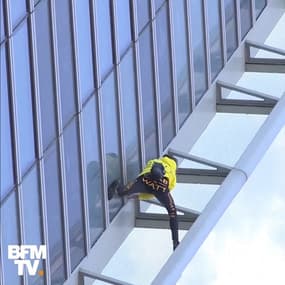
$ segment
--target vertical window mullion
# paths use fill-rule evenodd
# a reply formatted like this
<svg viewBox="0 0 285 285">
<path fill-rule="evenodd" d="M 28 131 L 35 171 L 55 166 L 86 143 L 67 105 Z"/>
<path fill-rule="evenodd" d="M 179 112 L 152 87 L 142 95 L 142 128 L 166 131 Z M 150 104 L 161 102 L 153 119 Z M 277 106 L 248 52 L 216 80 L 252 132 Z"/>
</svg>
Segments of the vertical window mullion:
<svg viewBox="0 0 285 285">
<path fill-rule="evenodd" d="M 179 119 L 178 100 L 177 83 L 175 79 L 176 69 L 176 65 L 174 41 L 173 23 L 172 6 L 171 7 L 172 2 L 170 1 L 166 4 L 168 7 L 169 27 L 168 31 L 169 31 L 170 51 L 171 57 L 170 61 L 171 65 L 171 69 L 172 89 L 173 89 L 172 93 L 172 97 L 174 112 L 174 117 L 175 135 L 178 133 L 179 129 Z"/>
<path fill-rule="evenodd" d="M 235 9 L 236 17 L 236 22 L 237 28 L 236 26 L 237 32 L 237 40 L 238 46 L 240 45 L 241 41 L 241 21 L 240 14 L 241 16 L 240 9 L 240 0 L 236 0 L 236 5 Z"/>
<path fill-rule="evenodd" d="M 220 25 L 222 32 L 221 34 L 222 38 L 222 47 L 223 63 L 223 67 L 224 67 L 227 61 L 227 43 L 226 26 L 225 8 L 225 5 L 224 0 L 220 0 L 219 2 L 220 16 Z"/>
<path fill-rule="evenodd" d="M 152 38 L 152 52 L 154 67 L 155 87 L 155 92 L 156 112 L 156 120 L 158 136 L 158 151 L 159 155 L 162 154 L 163 150 L 162 129 L 161 116 L 160 99 L 158 94 L 160 94 L 159 80 L 158 61 L 158 57 L 156 45 L 157 41 L 156 31 L 155 6 L 154 0 L 151 0 L 151 16 L 152 20 L 151 24 Z"/>
<path fill-rule="evenodd" d="M 194 69 L 194 61 L 193 48 L 191 36 L 191 7 L 189 1 L 190 0 L 187 0 L 186 2 L 186 6 L 187 32 L 188 30 L 187 35 L 188 52 L 188 56 L 189 60 L 188 61 L 190 82 L 190 86 L 191 106 L 191 112 L 193 112 L 196 105 L 195 98 L 195 88 Z"/>
<path fill-rule="evenodd" d="M 202 0 L 203 11 L 204 27 L 205 44 L 206 48 L 206 60 L 207 78 L 207 89 L 210 87 L 211 83 L 211 68 L 210 51 L 210 47 L 209 30 L 208 25 L 207 0 Z"/>
</svg>

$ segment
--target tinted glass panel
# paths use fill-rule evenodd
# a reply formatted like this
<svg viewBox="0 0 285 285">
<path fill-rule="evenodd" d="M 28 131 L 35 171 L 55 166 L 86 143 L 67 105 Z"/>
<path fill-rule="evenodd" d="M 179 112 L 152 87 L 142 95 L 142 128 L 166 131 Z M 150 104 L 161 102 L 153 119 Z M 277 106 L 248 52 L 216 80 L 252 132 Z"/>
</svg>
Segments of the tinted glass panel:
<svg viewBox="0 0 285 285">
<path fill-rule="evenodd" d="M 236 12 L 236 7 L 235 0 L 226 0 L 224 1 L 225 9 L 226 32 L 227 52 L 227 58 L 229 58 L 237 47 L 237 28 L 236 15 L 235 10 Z"/>
<path fill-rule="evenodd" d="M 21 19 L 25 16 L 26 12 L 26 1 L 24 0 L 12 0 L 14 1 L 10 1 L 10 6 L 12 21 L 13 26 L 14 28 L 16 24 L 18 24 Z"/>
<path fill-rule="evenodd" d="M 157 11 L 165 1 L 166 0 L 154 0 L 155 2 L 155 7 Z"/>
<path fill-rule="evenodd" d="M 71 9 L 71 2 L 68 0 L 61 0 L 59 1 L 55 1 L 56 15 L 57 40 L 58 46 L 58 61 L 59 65 L 60 87 L 60 91 L 62 114 L 63 124 L 65 125 L 75 112 L 75 103 L 74 66 L 72 44 L 71 19 L 70 13 Z"/>
<path fill-rule="evenodd" d="M 220 1 L 218 0 L 207 0 L 208 10 L 208 24 L 210 44 L 210 48 L 211 68 L 211 80 L 213 81 L 221 69 L 223 65 L 222 50 L 221 31 L 220 14 L 220 9 L 219 5 Z"/>
<path fill-rule="evenodd" d="M 6 55 L 5 50 L 5 46 L 2 46 L 0 51 L 1 53 L 1 66 L 0 64 L 1 72 L 1 131 L 1 195 L 0 199 L 6 194 L 9 189 L 11 189 L 14 182 L 12 155 L 12 151 L 11 149 L 12 145 L 11 140 L 11 127 L 9 107 L 8 97 L 7 82 Z"/>
<path fill-rule="evenodd" d="M 140 170 L 139 163 L 139 147 L 138 128 L 137 105 L 136 92 L 135 79 L 134 68 L 133 53 L 132 48 L 124 58 L 120 66 L 121 68 L 121 80 L 122 94 L 123 112 L 124 134 L 125 150 L 127 161 L 127 177 L 128 181 L 132 180 L 136 177 Z"/>
<path fill-rule="evenodd" d="M 112 50 L 111 31 L 110 5 L 110 1 L 95 1 L 96 9 L 97 32 L 98 36 L 99 56 L 100 72 L 100 76 L 101 80 L 105 77 L 109 70 L 110 71 L 113 64 Z"/>
<path fill-rule="evenodd" d="M 14 71 L 15 77 L 15 91 L 17 107 L 18 125 L 19 144 L 20 152 L 20 163 L 23 173 L 25 169 L 31 165 L 35 158 L 34 134 L 33 121 L 33 115 L 31 91 L 30 65 L 28 39 L 26 21 L 17 32 L 13 38 Z"/>
<path fill-rule="evenodd" d="M 190 9 L 191 13 L 191 27 L 192 43 L 194 63 L 194 72 L 195 94 L 195 98 L 196 104 L 200 100 L 207 87 L 207 78 L 206 65 L 205 42 L 204 28 L 203 17 L 203 11 L 202 0 L 192 0 Z"/>
<path fill-rule="evenodd" d="M 5 272 L 3 280 L 3 284 L 11 284 L 20 285 L 20 279 L 17 273 L 17 266 L 15 265 L 13 260 L 8 259 L 8 245 L 19 244 L 19 234 L 18 230 L 19 226 L 18 221 L 18 205 L 16 199 L 15 190 L 1 206 L 1 256 L 3 267 L 3 272 Z"/>
<path fill-rule="evenodd" d="M 172 2 L 173 12 L 174 39 L 176 71 L 175 77 L 178 95 L 179 124 L 181 127 L 181 125 L 189 114 L 191 110 L 190 91 L 189 73 L 188 58 L 187 32 L 186 25 L 187 21 L 185 12 L 186 10 L 186 2 L 183 0 L 177 0 Z"/>
<path fill-rule="evenodd" d="M 39 245 L 43 244 L 42 239 L 42 230 L 41 223 L 42 217 L 40 207 L 40 191 L 38 177 L 38 172 L 35 166 L 30 173 L 24 178 L 22 185 L 22 189 L 23 209 L 25 240 L 25 244 L 31 244 L 39 246 Z M 36 275 L 34 276 L 28 276 L 29 284 L 44 284 L 44 279 Z M 43 263 L 41 259 L 38 269 L 39 270 L 43 269 Z"/>
<path fill-rule="evenodd" d="M 74 119 L 69 126 L 65 129 L 64 134 L 64 148 L 66 185 L 68 212 L 69 232 L 71 253 L 71 266 L 73 270 L 84 256 L 85 252 L 84 233 L 84 227 L 82 203 L 82 191 L 81 193 L 82 186 L 80 172 L 79 147 L 78 142 L 78 134 L 76 122 Z"/>
<path fill-rule="evenodd" d="M 51 33 L 51 22 L 49 16 L 49 7 L 48 2 L 49 1 L 45 0 L 40 3 L 35 11 L 35 19 L 36 23 L 35 27 L 36 31 L 37 52 L 39 84 L 40 97 L 41 117 L 42 126 L 43 144 L 45 148 L 56 135 L 55 105 L 55 95 L 52 61 Z"/>
<path fill-rule="evenodd" d="M 168 19 L 167 6 L 165 5 L 159 12 L 156 23 L 157 31 L 157 42 L 158 58 L 159 80 L 160 93 L 161 113 L 162 128 L 163 146 L 164 148 L 168 145 L 170 141 L 174 136 L 174 116 L 173 103 L 172 84 L 170 60 L 171 55 L 170 51 L 169 42 L 169 26 Z"/>
<path fill-rule="evenodd" d="M 102 87 L 103 114 L 104 125 L 105 145 L 105 154 L 107 166 L 107 182 L 109 186 L 113 181 L 117 179 L 121 179 L 121 167 L 120 163 L 121 159 L 119 148 L 119 129 L 118 122 L 119 118 L 117 104 L 117 90 L 116 92 L 114 73 L 111 73 L 107 79 Z M 116 197 L 109 201 L 110 218 L 113 219 L 116 214 L 122 205 L 122 199 Z"/>
<path fill-rule="evenodd" d="M 129 0 L 119 0 L 121 1 L 116 1 L 117 7 L 117 16 L 118 32 L 119 48 L 120 54 L 124 53 L 130 44 L 131 42 L 131 38 L 130 17 L 130 13 Z"/>
<path fill-rule="evenodd" d="M 256 18 L 258 18 L 264 8 L 265 8 L 266 4 L 266 0 L 255 0 L 256 16 Z"/>
<path fill-rule="evenodd" d="M 142 98 L 143 112 L 144 132 L 145 152 L 146 156 L 146 160 L 157 157 L 158 153 L 157 121 L 156 114 L 155 96 L 154 81 L 153 62 L 152 51 L 152 47 L 151 32 L 149 27 L 147 27 L 142 34 L 139 39 L 139 45 L 140 67 Z"/>
<path fill-rule="evenodd" d="M 79 60 L 79 71 L 80 93 L 83 100 L 86 96 L 90 95 L 94 88 L 93 74 L 92 53 L 91 38 L 90 17 L 89 4 L 90 0 L 76 0 L 75 3 L 76 6 L 77 34 L 78 60 Z"/>
<path fill-rule="evenodd" d="M 46 204 L 47 215 L 48 217 L 47 222 L 48 230 L 49 252 L 49 263 L 51 274 L 51 284 L 57 284 L 55 285 L 63 284 L 65 279 L 64 258 L 64 246 L 63 225 L 62 206 L 61 202 L 60 181 L 59 167 L 58 156 L 58 150 L 54 143 L 51 148 L 47 152 L 44 161 L 45 186 Z"/>
<path fill-rule="evenodd" d="M 241 33 L 242 39 L 243 39 L 251 27 L 251 1 L 249 0 L 240 0 L 240 15 L 241 19 L 240 24 L 241 22 Z"/>
<path fill-rule="evenodd" d="M 150 1 L 140 0 L 136 0 L 137 4 L 137 10 L 138 24 L 138 28 L 140 32 L 142 29 L 146 24 L 149 20 L 150 16 Z"/>
<path fill-rule="evenodd" d="M 84 108 L 83 111 L 84 140 L 85 156 L 85 170 L 87 178 L 88 200 L 89 217 L 90 229 L 90 234 L 91 242 L 94 243 L 97 239 L 104 229 L 104 216 L 102 180 L 102 175 L 101 162 L 99 150 L 99 140 L 98 133 L 99 129 L 97 115 L 97 105 L 95 101 L 95 97 L 92 97 Z"/>
<path fill-rule="evenodd" d="M 4 26 L 3 8 L 3 5 L 1 0 L 0 5 L 0 40 L 1 42 L 5 35 Z"/>
</svg>

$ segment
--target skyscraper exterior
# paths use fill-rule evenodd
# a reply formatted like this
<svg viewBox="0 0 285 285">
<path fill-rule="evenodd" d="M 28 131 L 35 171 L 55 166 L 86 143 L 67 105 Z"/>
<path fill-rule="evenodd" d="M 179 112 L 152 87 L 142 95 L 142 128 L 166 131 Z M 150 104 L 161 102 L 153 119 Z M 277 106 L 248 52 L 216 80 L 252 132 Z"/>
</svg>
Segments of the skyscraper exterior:
<svg viewBox="0 0 285 285">
<path fill-rule="evenodd" d="M 76 284 L 78 270 L 91 252 L 94 264 L 103 262 L 102 251 L 97 255 L 91 251 L 97 247 L 103 249 L 105 234 L 113 231 L 126 202 L 118 197 L 108 202 L 107 187 L 117 178 L 125 183 L 135 178 L 148 159 L 162 155 L 181 131 L 206 94 L 254 26 L 268 4 L 266 0 L 29 0 L 25 1 L 1 0 L 0 12 L 1 30 L 0 38 L 1 60 L 1 285 L 20 284 Z M 20 277 L 13 261 L 8 258 L 8 245 L 47 245 L 47 258 L 40 261 L 37 274 L 33 276 L 26 271 Z"/>
</svg>

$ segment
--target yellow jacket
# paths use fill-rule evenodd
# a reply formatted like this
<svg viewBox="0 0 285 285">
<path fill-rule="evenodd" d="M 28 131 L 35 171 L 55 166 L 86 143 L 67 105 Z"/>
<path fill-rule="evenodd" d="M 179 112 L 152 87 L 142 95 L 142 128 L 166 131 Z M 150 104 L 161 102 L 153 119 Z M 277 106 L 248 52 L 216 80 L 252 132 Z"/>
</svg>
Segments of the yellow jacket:
<svg viewBox="0 0 285 285">
<path fill-rule="evenodd" d="M 163 157 L 159 159 L 148 160 L 147 164 L 143 170 L 139 175 L 140 176 L 144 174 L 150 173 L 153 163 L 161 163 L 164 167 L 165 173 L 164 177 L 168 178 L 169 184 L 169 190 L 171 190 L 175 187 L 176 183 L 176 169 L 177 167 L 175 161 L 168 157 Z M 148 200 L 153 198 L 155 196 L 151 194 L 142 193 L 139 195 L 139 199 L 142 200 Z"/>
</svg>

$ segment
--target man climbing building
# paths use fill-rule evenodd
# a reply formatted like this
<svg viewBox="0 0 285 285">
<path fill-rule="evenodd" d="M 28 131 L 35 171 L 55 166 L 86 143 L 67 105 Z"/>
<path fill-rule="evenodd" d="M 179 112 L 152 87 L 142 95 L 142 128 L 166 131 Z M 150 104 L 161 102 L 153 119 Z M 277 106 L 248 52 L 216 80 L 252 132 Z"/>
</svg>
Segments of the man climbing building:
<svg viewBox="0 0 285 285">
<path fill-rule="evenodd" d="M 176 186 L 176 177 L 177 159 L 169 155 L 164 155 L 163 157 L 156 159 L 149 160 L 143 170 L 138 176 L 135 181 L 131 182 L 124 186 L 116 179 L 108 188 L 108 197 L 110 201 L 116 192 L 120 196 L 125 196 L 129 197 L 138 196 L 140 200 L 148 200 L 154 197 L 165 207 L 169 215 L 170 227 L 172 235 L 173 247 L 173 251 L 179 245 L 177 212 L 174 201 L 170 193 L 170 191 Z"/>
</svg>

